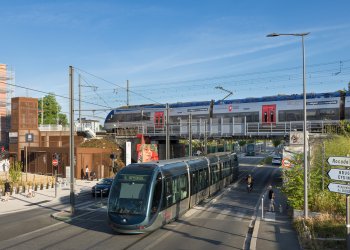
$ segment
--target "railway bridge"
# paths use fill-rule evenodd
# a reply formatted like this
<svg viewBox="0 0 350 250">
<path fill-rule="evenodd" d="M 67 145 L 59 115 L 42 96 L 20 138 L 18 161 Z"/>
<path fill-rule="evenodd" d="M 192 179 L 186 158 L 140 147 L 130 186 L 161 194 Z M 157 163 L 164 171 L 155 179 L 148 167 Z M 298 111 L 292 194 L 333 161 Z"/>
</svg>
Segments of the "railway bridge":
<svg viewBox="0 0 350 250">
<path fill-rule="evenodd" d="M 124 138 L 137 136 L 139 134 L 158 139 L 164 138 L 168 133 L 172 140 L 181 139 L 186 139 L 190 138 L 194 139 L 213 138 L 211 139 L 238 138 L 236 139 L 245 138 L 288 138 L 290 133 L 294 131 L 303 131 L 303 121 L 284 122 L 280 122 L 265 124 L 253 122 L 235 123 L 234 122 L 228 123 L 221 122 L 215 123 L 205 120 L 201 120 L 194 122 L 188 120 L 184 120 L 176 124 L 172 124 L 161 126 L 150 123 L 128 123 L 127 127 L 119 126 L 115 128 L 116 134 L 115 133 L 116 138 Z M 326 134 L 332 132 L 338 133 L 340 129 L 340 121 L 333 121 L 320 120 L 316 121 L 307 121 L 307 130 L 309 134 Z"/>
</svg>

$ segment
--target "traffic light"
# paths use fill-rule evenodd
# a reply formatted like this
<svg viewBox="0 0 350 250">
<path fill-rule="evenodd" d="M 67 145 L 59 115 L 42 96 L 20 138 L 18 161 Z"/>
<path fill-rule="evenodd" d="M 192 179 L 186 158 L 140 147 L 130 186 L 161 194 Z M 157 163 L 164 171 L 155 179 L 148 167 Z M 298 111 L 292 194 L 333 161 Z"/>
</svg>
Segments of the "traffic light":
<svg viewBox="0 0 350 250">
<path fill-rule="evenodd" d="M 53 153 L 52 156 L 52 160 L 57 159 L 57 157 L 56 153 Z"/>
<path fill-rule="evenodd" d="M 114 153 L 112 153 L 111 155 L 110 153 L 110 158 L 113 159 L 115 159 L 116 158 Z"/>
</svg>

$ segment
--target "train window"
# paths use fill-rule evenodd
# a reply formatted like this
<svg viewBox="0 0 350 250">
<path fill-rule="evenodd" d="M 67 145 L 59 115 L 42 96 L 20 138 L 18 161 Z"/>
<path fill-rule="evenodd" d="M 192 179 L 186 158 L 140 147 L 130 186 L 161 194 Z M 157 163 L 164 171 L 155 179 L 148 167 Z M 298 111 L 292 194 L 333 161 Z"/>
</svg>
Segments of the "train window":
<svg viewBox="0 0 350 250">
<path fill-rule="evenodd" d="M 165 190 L 164 203 L 163 203 L 165 208 L 171 206 L 173 201 L 173 197 L 171 196 L 173 196 L 172 187 L 172 182 L 171 178 L 166 178 L 165 181 Z"/>
<path fill-rule="evenodd" d="M 179 201 L 180 201 L 181 197 L 181 191 L 179 181 L 180 183 L 180 177 L 178 176 L 172 179 L 173 196 L 173 203 L 175 203 Z"/>
<path fill-rule="evenodd" d="M 203 169 L 199 171 L 199 190 L 202 190 L 208 186 L 208 176 L 207 169 Z"/>
<path fill-rule="evenodd" d="M 194 194 L 198 192 L 198 171 L 194 171 L 192 174 L 191 179 L 191 194 Z"/>
<path fill-rule="evenodd" d="M 180 198 L 181 200 L 187 198 L 188 196 L 188 177 L 186 173 L 185 175 L 181 175 L 179 178 L 179 184 L 180 194 Z"/>
<path fill-rule="evenodd" d="M 153 200 L 152 198 L 151 214 L 154 214 L 158 209 L 161 198 L 162 188 L 162 177 L 160 173 L 158 173 L 154 189 Z"/>
</svg>

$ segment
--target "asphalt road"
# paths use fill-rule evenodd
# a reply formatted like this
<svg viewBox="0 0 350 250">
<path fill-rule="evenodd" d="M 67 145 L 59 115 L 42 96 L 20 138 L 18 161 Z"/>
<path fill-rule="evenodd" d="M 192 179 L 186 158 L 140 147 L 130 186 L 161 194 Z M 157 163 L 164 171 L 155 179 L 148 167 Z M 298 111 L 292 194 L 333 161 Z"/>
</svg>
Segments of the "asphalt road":
<svg viewBox="0 0 350 250">
<path fill-rule="evenodd" d="M 256 167 L 262 157 L 243 157 L 240 161 L 240 180 L 233 184 L 214 197 L 190 210 L 178 220 L 150 234 L 136 235 L 119 235 L 112 231 L 106 220 L 106 208 L 97 206 L 84 206 L 77 209 L 79 216 L 70 222 L 60 222 L 48 216 L 60 206 L 48 208 L 44 207 L 27 211 L 0 217 L 0 224 L 2 229 L 0 235 L 0 249 L 135 249 L 247 249 L 250 243 L 251 227 L 254 220 L 261 196 L 267 185 L 271 182 L 272 174 L 277 172 L 275 167 Z M 246 185 L 243 179 L 248 173 L 252 173 L 255 180 L 254 190 L 247 194 Z M 89 195 L 79 197 L 77 204 L 83 204 L 95 200 Z"/>
</svg>

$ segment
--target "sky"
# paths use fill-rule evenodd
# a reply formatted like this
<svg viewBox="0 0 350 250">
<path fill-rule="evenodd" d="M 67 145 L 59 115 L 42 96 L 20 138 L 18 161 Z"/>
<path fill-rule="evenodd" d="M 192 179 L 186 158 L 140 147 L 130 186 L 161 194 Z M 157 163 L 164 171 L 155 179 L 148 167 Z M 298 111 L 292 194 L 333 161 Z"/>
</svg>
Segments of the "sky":
<svg viewBox="0 0 350 250">
<path fill-rule="evenodd" d="M 69 103 L 69 66 L 73 66 L 75 110 L 75 119 L 78 115 L 79 101 L 82 118 L 103 120 L 110 109 L 128 104 L 170 103 L 211 100 L 234 99 L 268 96 L 280 94 L 301 94 L 303 90 L 302 69 L 302 38 L 294 36 L 265 37 L 271 33 L 292 34 L 310 32 L 304 39 L 306 74 L 306 89 L 308 93 L 332 92 L 342 89 L 348 89 L 350 70 L 350 0 L 329 1 L 273 0 L 196 0 L 150 1 L 64 0 L 57 1 L 37 0 L 14 0 L 10 1 L 0 0 L 1 18 L 0 63 L 6 64 L 11 71 L 12 97 L 23 96 L 39 98 L 53 92 L 64 113 L 68 115 Z M 129 91 L 127 95 L 127 81 L 129 81 Z"/>
</svg>

